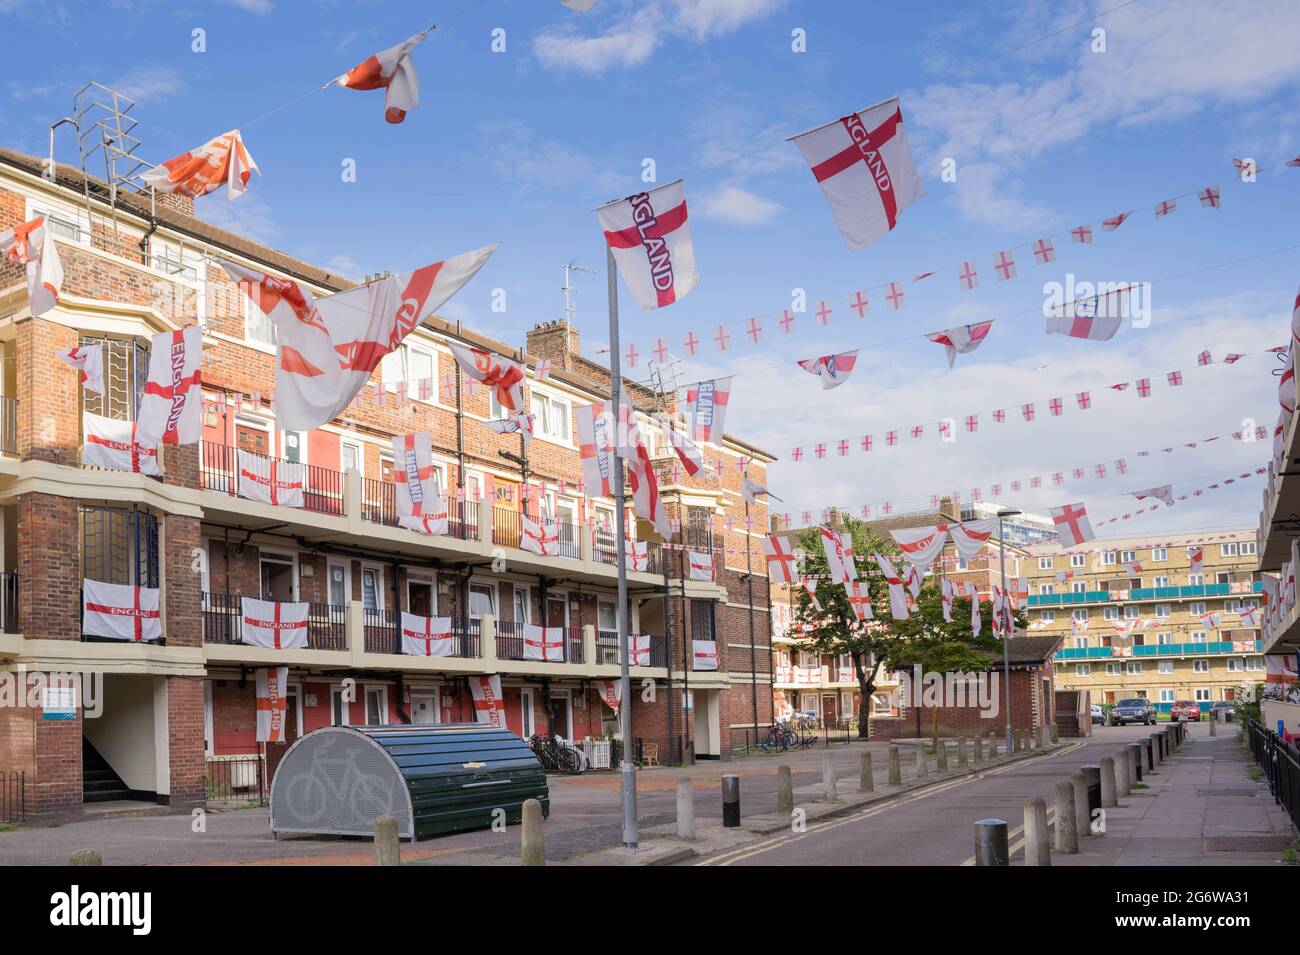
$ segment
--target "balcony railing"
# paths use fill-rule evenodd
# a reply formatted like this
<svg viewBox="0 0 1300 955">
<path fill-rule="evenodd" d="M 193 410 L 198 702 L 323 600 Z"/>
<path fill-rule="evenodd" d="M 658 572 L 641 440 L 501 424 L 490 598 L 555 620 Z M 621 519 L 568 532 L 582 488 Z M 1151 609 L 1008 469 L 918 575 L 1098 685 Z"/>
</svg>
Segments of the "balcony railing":
<svg viewBox="0 0 1300 955">
<path fill-rule="evenodd" d="M 363 612 L 365 652 L 403 654 L 399 628 L 400 612 L 365 608 Z M 453 620 L 452 626 L 453 644 L 451 656 L 462 658 L 480 658 L 480 631 L 479 620 Z"/>
<path fill-rule="evenodd" d="M 1250 641 L 1254 650 L 1237 649 L 1233 641 L 1208 641 L 1173 644 L 1146 644 L 1132 646 L 1130 656 L 1121 657 L 1115 654 L 1113 647 L 1064 648 L 1057 651 L 1056 658 L 1061 660 L 1122 659 L 1170 656 L 1188 656 L 1257 653 L 1262 652 L 1262 640 Z"/>
<path fill-rule="evenodd" d="M 524 659 L 524 624 L 500 622 L 496 624 L 496 650 L 499 659 L 519 661 Z M 583 640 L 581 627 L 564 628 L 565 633 L 562 648 L 564 655 L 563 663 L 583 663 Z"/>
<path fill-rule="evenodd" d="M 19 578 L 17 572 L 5 572 L 0 574 L 0 632 L 9 633 L 17 633 L 19 629 Z"/>
<path fill-rule="evenodd" d="M 619 638 L 617 631 L 597 630 L 596 635 L 596 665 L 620 665 Z M 651 635 L 649 667 L 666 668 L 668 664 L 668 650 L 666 637 L 660 635 Z"/>
<path fill-rule="evenodd" d="M 617 541 L 615 534 L 597 529 L 593 533 L 593 542 L 592 557 L 594 562 L 617 567 L 618 562 Z M 649 541 L 647 545 L 647 560 L 644 572 L 658 574 L 663 573 L 663 548 L 659 542 Z"/>
<path fill-rule="evenodd" d="M 0 396 L 0 453 L 11 454 L 17 454 L 17 442 L 16 438 L 17 424 L 17 399 L 7 396 Z"/>
<path fill-rule="evenodd" d="M 238 448 L 216 442 L 204 441 L 201 446 L 200 481 L 203 489 L 238 497 L 239 478 L 238 471 Z M 315 512 L 336 515 L 345 514 L 343 472 L 313 465 L 300 465 L 304 472 L 303 508 Z M 256 453 L 258 458 L 273 462 L 277 467 L 297 463 Z"/>
<path fill-rule="evenodd" d="M 1200 597 L 1221 597 L 1262 592 L 1262 581 L 1252 581 L 1247 589 L 1241 585 L 1247 582 L 1192 585 L 1169 587 L 1136 588 L 1124 591 L 1101 590 L 1052 594 L 1036 594 L 1029 597 L 1029 607 L 1108 602 L 1119 602 L 1149 600 L 1175 600 Z"/>
<path fill-rule="evenodd" d="M 204 592 L 202 606 L 204 644 L 242 644 L 241 607 L 242 595 Z M 308 619 L 308 649 L 346 651 L 346 607 L 314 602 L 309 604 Z"/>
<path fill-rule="evenodd" d="M 396 487 L 393 483 L 372 479 L 364 479 L 362 483 L 363 492 L 362 513 L 363 521 L 394 527 L 399 526 L 397 507 Z M 476 502 L 448 499 L 448 536 L 463 540 L 475 540 L 479 539 L 478 520 L 479 509 Z"/>
</svg>

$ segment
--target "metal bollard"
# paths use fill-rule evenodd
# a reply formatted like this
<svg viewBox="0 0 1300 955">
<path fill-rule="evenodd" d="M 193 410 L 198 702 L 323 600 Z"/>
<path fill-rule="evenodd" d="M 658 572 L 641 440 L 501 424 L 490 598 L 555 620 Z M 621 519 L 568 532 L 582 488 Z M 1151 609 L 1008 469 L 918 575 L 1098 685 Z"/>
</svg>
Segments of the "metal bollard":
<svg viewBox="0 0 1300 955">
<path fill-rule="evenodd" d="M 685 774 L 678 777 L 676 787 L 677 837 L 686 840 L 691 840 L 695 839 L 694 824 L 695 815 L 694 808 L 694 796 L 691 778 Z"/>
<path fill-rule="evenodd" d="M 778 766 L 777 777 L 777 812 L 786 816 L 793 812 L 794 806 L 791 771 L 790 766 L 782 764 Z"/>
<path fill-rule="evenodd" d="M 977 866 L 1009 866 L 1008 829 L 1006 821 L 995 819 L 984 819 L 975 822 L 975 854 Z"/>
<path fill-rule="evenodd" d="M 735 828 L 740 826 L 741 819 L 740 806 L 740 783 L 738 775 L 730 774 L 722 776 L 721 781 L 723 808 L 723 827 L 728 828 Z"/>
<path fill-rule="evenodd" d="M 838 801 L 837 780 L 832 757 L 828 755 L 823 757 L 822 764 L 822 770 L 825 800 L 832 802 Z"/>
<path fill-rule="evenodd" d="M 860 792 L 866 793 L 870 793 L 874 792 L 874 781 L 872 763 L 872 756 L 870 751 L 863 751 L 860 756 Z"/>
<path fill-rule="evenodd" d="M 522 866 L 545 866 L 543 822 L 543 815 L 540 803 L 537 799 L 531 798 L 524 801 L 522 811 L 520 862 Z"/>
<path fill-rule="evenodd" d="M 1057 782 L 1055 789 L 1055 847 L 1057 852 L 1068 854 L 1075 854 L 1079 852 L 1075 802 L 1075 792 L 1072 780 L 1068 779 Z"/>
<path fill-rule="evenodd" d="M 1038 796 L 1025 800 L 1024 807 L 1024 853 L 1026 866 L 1050 866 L 1051 862 L 1047 820 L 1047 810 L 1045 801 Z"/>
<path fill-rule="evenodd" d="M 1080 841 L 1091 832 L 1087 782 L 1082 772 L 1076 772 L 1069 778 L 1074 789 L 1075 819 L 1075 825 Z"/>
<path fill-rule="evenodd" d="M 901 773 L 901 756 L 899 748 L 896 744 L 890 743 L 888 750 L 888 771 L 887 782 L 892 785 L 900 785 L 902 780 Z"/>
<path fill-rule="evenodd" d="M 1042 724 L 1039 724 L 1035 731 L 1036 735 L 1035 742 L 1035 748 L 1041 750 L 1046 746 L 1045 739 L 1044 728 Z"/>
<path fill-rule="evenodd" d="M 1114 758 L 1106 756 L 1099 759 L 1100 777 L 1099 782 L 1100 794 L 1100 805 L 1103 809 L 1116 807 L 1118 803 L 1116 792 L 1116 771 Z"/>
<path fill-rule="evenodd" d="M 400 865 L 400 854 L 398 829 L 396 819 L 390 815 L 381 815 L 375 819 L 373 830 L 373 837 L 375 861 L 375 866 L 395 866 Z"/>
</svg>

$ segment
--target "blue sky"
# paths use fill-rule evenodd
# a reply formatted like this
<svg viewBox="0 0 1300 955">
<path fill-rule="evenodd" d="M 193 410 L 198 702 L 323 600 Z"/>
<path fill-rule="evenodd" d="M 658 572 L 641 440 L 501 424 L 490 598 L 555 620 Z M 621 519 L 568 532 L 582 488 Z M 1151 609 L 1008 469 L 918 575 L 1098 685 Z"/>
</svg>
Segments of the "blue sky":
<svg viewBox="0 0 1300 955">
<path fill-rule="evenodd" d="M 1291 2 L 1226 3 L 1141 0 L 1074 27 L 1119 3 L 873 4 L 784 0 L 600 0 L 587 15 L 552 0 L 487 0 L 425 4 L 267 0 L 34 4 L 0 0 L 0 41 L 10 78 L 0 90 L 0 143 L 44 153 L 49 122 L 70 112 L 74 89 L 91 78 L 136 95 L 143 157 L 158 162 L 238 125 L 263 175 L 240 200 L 201 199 L 199 214 L 354 278 L 385 268 L 397 271 L 498 240 L 502 249 L 445 313 L 516 344 L 534 323 L 560 316 L 563 263 L 603 264 L 594 206 L 638 190 L 643 158 L 654 159 L 660 183 L 684 176 L 701 283 L 681 304 L 643 313 L 624 294 L 624 341 L 671 340 L 787 307 L 795 287 L 816 301 L 933 269 L 937 275 L 907 289 L 907 307 L 892 313 L 874 293 L 871 316 L 858 321 L 842 303 L 825 329 L 805 317 L 800 332 L 722 354 L 706 349 L 684 366 L 685 379 L 736 373 L 728 429 L 774 451 L 925 423 L 928 438 L 891 451 L 773 467 L 770 485 L 797 511 L 889 501 L 897 508 L 925 506 L 932 492 L 961 490 L 1125 456 L 1130 473 L 1002 498 L 1031 511 L 1082 499 L 1097 520 L 1134 509 L 1125 492 L 1173 482 L 1178 493 L 1266 462 L 1267 446 L 1226 442 L 1140 460 L 1135 453 L 1236 431 L 1247 418 L 1272 428 L 1277 409 L 1269 356 L 1189 373 L 1184 388 L 1098 395 L 1091 411 L 994 429 L 988 410 L 1049 398 L 1191 365 L 1199 350 L 1253 352 L 1283 342 L 1300 270 L 1298 250 L 1155 284 L 1151 327 L 1126 327 L 1109 343 L 1080 342 L 1042 334 L 1043 285 L 1071 273 L 1089 281 L 1152 281 L 1293 245 L 1300 170 L 1271 170 L 1300 151 L 1295 99 L 1300 73 L 1300 21 Z M 928 195 L 905 211 L 893 233 L 858 254 L 846 250 L 814 179 L 786 137 L 897 94 Z M 433 20 L 442 25 L 415 53 L 423 101 L 400 127 L 382 122 L 382 94 L 312 89 Z M 1260 478 L 1123 526 L 1131 534 L 1255 524 L 1262 482 Z M 1057 263 L 1038 267 L 1022 251 L 1017 280 L 997 284 L 990 268 L 996 251 L 1134 208 L 1132 220 L 1086 248 L 1057 242 Z M 941 348 L 914 336 L 952 325 L 1001 316 L 987 342 L 948 371 Z M 855 379 L 828 394 L 792 364 L 798 358 L 863 347 Z M 577 319 L 590 353 L 607 341 L 603 276 L 578 276 Z M 1224 207 L 1214 212 L 1185 197 L 1172 218 L 1154 221 L 1155 201 L 1220 183 Z M 939 418 L 983 411 L 979 433 L 945 446 L 933 438 Z M 1234 182 L 1232 156 L 1255 156 L 1264 170 L 1256 184 Z M 981 288 L 962 292 L 955 273 L 966 258 L 981 264 Z M 490 311 L 492 289 L 506 289 L 507 312 Z M 343 160 L 356 160 L 357 182 L 340 181 Z M 206 31 L 207 52 L 191 52 L 193 29 Z M 956 162 L 956 182 L 940 180 L 943 159 Z M 76 158 L 70 137 L 57 143 L 60 160 Z M 1105 28 L 1105 52 L 1091 50 L 1093 29 Z M 506 52 L 492 53 L 493 30 L 505 30 Z M 791 50 L 793 30 L 806 34 L 806 53 Z M 301 95 L 305 98 L 261 121 L 249 121 Z"/>
</svg>

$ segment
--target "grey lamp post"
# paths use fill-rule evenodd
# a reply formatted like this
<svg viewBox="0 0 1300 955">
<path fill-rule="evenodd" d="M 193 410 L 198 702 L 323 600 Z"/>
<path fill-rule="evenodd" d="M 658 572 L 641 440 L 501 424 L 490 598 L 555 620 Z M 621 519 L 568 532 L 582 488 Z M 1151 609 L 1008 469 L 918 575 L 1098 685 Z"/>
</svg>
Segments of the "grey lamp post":
<svg viewBox="0 0 1300 955">
<path fill-rule="evenodd" d="M 1012 738 L 1011 679 L 1009 661 L 1009 640 L 1012 632 L 1009 626 L 1003 636 L 1004 652 L 1004 667 L 1003 676 L 1005 687 L 1006 731 L 1006 751 L 1009 756 L 1012 752 L 1013 743 Z M 1005 509 L 997 511 L 998 525 L 1000 574 L 1004 605 L 1007 600 L 1007 586 L 1005 568 L 1005 547 L 1004 518 L 1021 514 L 1021 511 L 1014 509 Z"/>
</svg>

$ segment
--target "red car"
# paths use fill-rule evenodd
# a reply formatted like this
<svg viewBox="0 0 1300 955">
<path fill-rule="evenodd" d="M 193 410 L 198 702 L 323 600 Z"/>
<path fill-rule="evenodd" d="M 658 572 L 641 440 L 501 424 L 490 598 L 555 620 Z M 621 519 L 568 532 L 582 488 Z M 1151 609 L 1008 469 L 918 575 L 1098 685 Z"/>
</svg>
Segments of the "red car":
<svg viewBox="0 0 1300 955">
<path fill-rule="evenodd" d="M 1194 701 L 1182 700 L 1174 703 L 1171 708 L 1170 714 L 1171 720 L 1176 721 L 1185 718 L 1189 721 L 1195 721 L 1199 722 L 1201 719 L 1201 710 L 1199 704 Z"/>
</svg>

